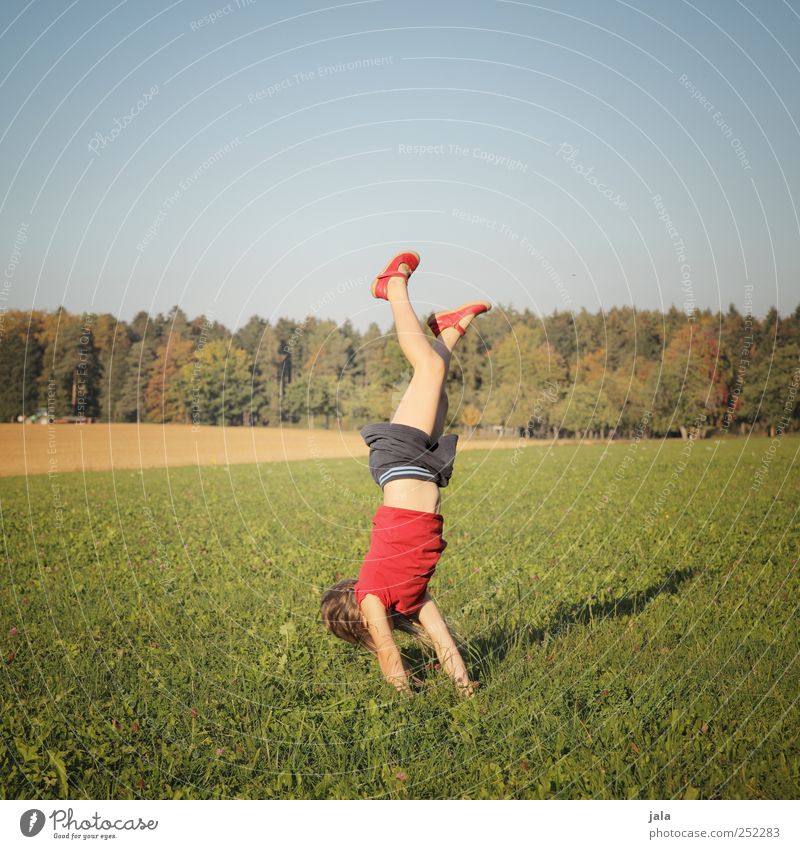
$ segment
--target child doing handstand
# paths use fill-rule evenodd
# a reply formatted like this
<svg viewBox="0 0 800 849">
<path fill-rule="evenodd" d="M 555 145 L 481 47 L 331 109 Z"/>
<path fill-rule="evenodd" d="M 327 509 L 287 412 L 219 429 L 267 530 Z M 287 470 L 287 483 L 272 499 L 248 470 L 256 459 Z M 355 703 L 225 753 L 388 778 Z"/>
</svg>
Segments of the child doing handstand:
<svg viewBox="0 0 800 849">
<path fill-rule="evenodd" d="M 476 685 L 470 681 L 457 645 L 426 586 L 447 543 L 442 536 L 443 518 L 440 512 L 440 487 L 447 486 L 452 473 L 458 436 L 442 435 L 448 404 L 445 386 L 451 353 L 474 317 L 492 307 L 485 301 L 470 302 L 455 310 L 431 314 L 427 323 L 436 338 L 432 346 L 426 338 L 407 295 L 407 281 L 421 260 L 415 252 L 397 254 L 371 284 L 372 296 L 390 301 L 399 343 L 414 372 L 411 381 L 389 423 L 368 424 L 360 432 L 370 449 L 369 466 L 373 478 L 383 491 L 383 502 L 374 515 L 370 546 L 357 579 L 341 580 L 323 595 L 321 607 L 322 622 L 336 636 L 369 649 L 376 657 L 385 678 L 401 692 L 410 692 L 409 671 L 392 636 L 393 627 L 412 635 L 434 647 L 443 670 L 453 679 L 460 694 L 472 696 Z"/>
</svg>

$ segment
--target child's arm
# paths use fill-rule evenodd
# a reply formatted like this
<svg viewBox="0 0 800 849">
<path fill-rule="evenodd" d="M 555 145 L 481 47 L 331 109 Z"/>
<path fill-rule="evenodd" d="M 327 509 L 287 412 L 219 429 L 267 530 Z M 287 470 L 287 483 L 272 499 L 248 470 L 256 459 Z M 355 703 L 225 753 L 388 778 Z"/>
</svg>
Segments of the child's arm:
<svg viewBox="0 0 800 849">
<path fill-rule="evenodd" d="M 475 691 L 476 683 L 470 682 L 465 665 L 454 640 L 439 610 L 430 595 L 426 594 L 426 601 L 420 609 L 418 615 L 420 623 L 430 637 L 443 670 L 453 679 L 459 692 L 463 695 L 472 696 Z"/>
<path fill-rule="evenodd" d="M 361 603 L 361 609 L 375 647 L 375 653 L 384 678 L 401 692 L 411 693 L 407 670 L 392 635 L 392 629 L 385 609 L 377 597 L 367 593 Z"/>
</svg>

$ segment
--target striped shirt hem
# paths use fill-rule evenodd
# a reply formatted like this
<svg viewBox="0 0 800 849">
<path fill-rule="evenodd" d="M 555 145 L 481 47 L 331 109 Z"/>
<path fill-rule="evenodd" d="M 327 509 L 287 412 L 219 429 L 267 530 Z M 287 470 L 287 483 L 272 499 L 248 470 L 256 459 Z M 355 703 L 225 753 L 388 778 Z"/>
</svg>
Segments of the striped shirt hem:
<svg viewBox="0 0 800 849">
<path fill-rule="evenodd" d="M 419 466 L 395 466 L 383 473 L 379 478 L 379 485 L 383 486 L 383 483 L 392 478 L 405 475 L 407 477 L 414 475 L 418 475 L 423 476 L 428 479 L 434 479 L 435 475 L 429 470 Z"/>
</svg>

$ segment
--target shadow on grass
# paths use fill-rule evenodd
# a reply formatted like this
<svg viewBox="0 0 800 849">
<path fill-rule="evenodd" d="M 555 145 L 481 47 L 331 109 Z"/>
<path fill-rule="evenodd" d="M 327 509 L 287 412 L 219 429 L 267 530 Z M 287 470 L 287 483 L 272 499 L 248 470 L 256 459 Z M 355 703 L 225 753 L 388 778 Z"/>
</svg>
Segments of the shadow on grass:
<svg viewBox="0 0 800 849">
<path fill-rule="evenodd" d="M 512 649 L 537 645 L 555 639 L 569 631 L 571 627 L 641 613 L 653 599 L 664 594 L 671 595 L 677 593 L 683 583 L 696 575 L 698 570 L 689 568 L 674 571 L 661 583 L 623 597 L 606 601 L 592 601 L 559 605 L 549 623 L 542 627 L 534 628 L 524 625 L 509 627 L 499 626 L 486 635 L 467 639 L 459 645 L 472 678 L 489 675 L 488 661 L 502 661 Z M 416 675 L 423 680 L 432 672 L 425 665 L 431 661 L 431 655 L 426 656 L 422 649 L 415 644 L 402 649 Z"/>
</svg>

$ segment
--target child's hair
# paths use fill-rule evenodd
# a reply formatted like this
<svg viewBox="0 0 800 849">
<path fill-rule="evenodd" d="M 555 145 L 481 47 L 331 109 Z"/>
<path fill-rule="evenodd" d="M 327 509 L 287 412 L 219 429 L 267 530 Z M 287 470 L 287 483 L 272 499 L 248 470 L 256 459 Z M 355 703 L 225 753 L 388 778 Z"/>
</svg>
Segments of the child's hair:
<svg viewBox="0 0 800 849">
<path fill-rule="evenodd" d="M 355 597 L 354 588 L 357 578 L 347 578 L 338 582 L 324 593 L 321 600 L 321 617 L 324 625 L 332 634 L 348 642 L 362 646 L 374 652 L 375 648 L 372 638 L 362 619 L 360 609 Z M 413 637 L 427 647 L 431 647 L 431 643 L 427 635 L 418 623 L 407 616 L 392 610 L 389 618 L 393 627 Z"/>
</svg>

